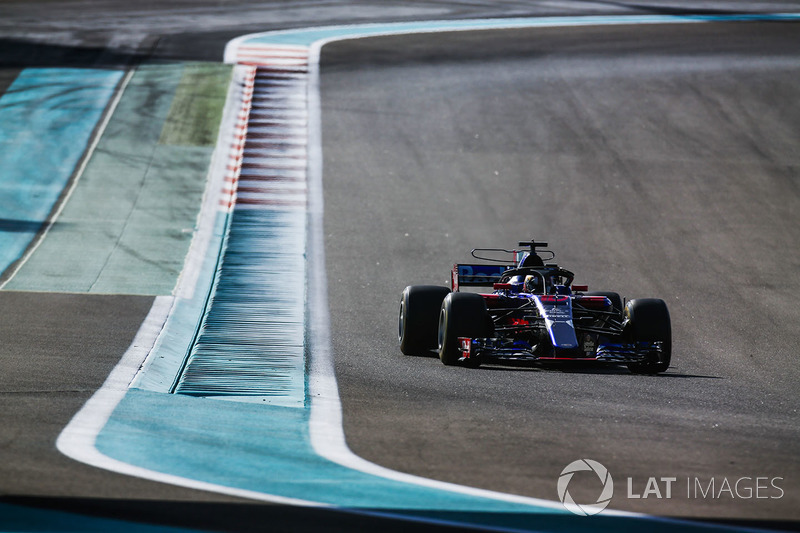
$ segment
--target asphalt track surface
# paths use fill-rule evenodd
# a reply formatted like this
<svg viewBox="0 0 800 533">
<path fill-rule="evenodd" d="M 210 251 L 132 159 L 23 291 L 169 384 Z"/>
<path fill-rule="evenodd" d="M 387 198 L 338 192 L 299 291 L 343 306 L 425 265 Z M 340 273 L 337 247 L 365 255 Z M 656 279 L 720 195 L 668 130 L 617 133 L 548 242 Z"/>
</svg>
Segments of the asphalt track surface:
<svg viewBox="0 0 800 533">
<path fill-rule="evenodd" d="M 605 28 L 408 37 L 334 44 L 324 48 L 322 78 L 326 249 L 334 347 L 349 444 L 356 454 L 396 469 L 458 483 L 545 498 L 556 498 L 554 482 L 565 465 L 583 456 L 601 461 L 618 480 L 639 480 L 638 494 L 649 477 L 701 478 L 785 477 L 784 498 L 740 501 L 686 498 L 686 487 L 671 499 L 614 499 L 614 506 L 663 515 L 797 520 L 798 376 L 794 360 L 800 335 L 794 296 L 800 288 L 797 217 L 800 210 L 797 145 L 800 110 L 792 101 L 799 89 L 796 25 L 720 25 Z M 674 334 L 673 368 L 659 377 L 633 376 L 623 369 L 599 371 L 586 367 L 557 370 L 491 366 L 476 370 L 445 368 L 436 358 L 401 357 L 395 336 L 399 293 L 408 284 L 446 284 L 452 262 L 468 262 L 471 247 L 514 247 L 517 240 L 533 237 L 549 241 L 559 261 L 593 289 L 617 290 L 627 297 L 661 297 L 669 303 Z"/>
<path fill-rule="evenodd" d="M 664 515 L 724 519 L 797 528 L 800 491 L 797 352 L 800 317 L 793 299 L 800 285 L 798 245 L 798 48 L 796 24 L 751 24 L 552 30 L 381 39 L 331 45 L 323 53 L 322 90 L 327 259 L 334 347 L 348 443 L 356 454 L 391 468 L 484 488 L 554 499 L 556 477 L 567 463 L 584 456 L 603 462 L 617 479 L 667 476 L 701 478 L 782 477 L 783 498 L 763 500 L 614 500 L 614 506 Z M 195 527 L 257 531 L 266 521 L 295 531 L 300 526 L 387 528 L 386 524 L 330 513 L 255 504 L 120 476 L 81 465 L 59 455 L 52 444 L 59 432 L 107 375 L 127 347 L 150 306 L 150 297 L 0 293 L 5 318 L 0 329 L 2 426 L 0 488 L 3 501 Z M 446 368 L 435 359 L 401 357 L 396 344 L 397 297 L 406 283 L 446 283 L 449 267 L 474 246 L 509 246 L 529 236 L 549 240 L 560 261 L 594 289 L 615 289 L 629 297 L 656 296 L 669 302 L 675 334 L 674 367 L 663 377 L 632 376 L 623 370 L 488 367 L 475 371 Z M 107 34 L 75 29 L 68 40 L 96 46 L 94 50 L 6 39 L 2 85 L 22 66 L 68 63 L 128 65 L 152 55 L 170 59 L 219 59 L 225 40 L 259 28 L 208 23 L 194 33 L 186 29 L 129 35 L 132 46 L 109 51 Z M 315 23 L 308 13 L 272 23 L 280 27 Z M 473 5 L 454 16 L 492 14 Z M 191 47 L 203 30 L 204 47 Z M 339 15 L 334 21 L 359 19 L 353 15 Z"/>
</svg>

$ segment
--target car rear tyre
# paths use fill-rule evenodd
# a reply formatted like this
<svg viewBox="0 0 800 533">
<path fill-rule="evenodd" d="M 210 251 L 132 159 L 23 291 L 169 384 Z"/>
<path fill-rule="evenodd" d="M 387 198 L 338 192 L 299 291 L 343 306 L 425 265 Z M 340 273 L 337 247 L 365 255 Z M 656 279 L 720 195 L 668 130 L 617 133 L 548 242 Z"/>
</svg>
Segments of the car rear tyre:
<svg viewBox="0 0 800 533">
<path fill-rule="evenodd" d="M 442 304 L 439 317 L 438 338 L 440 360 L 446 365 L 458 365 L 462 356 L 460 349 L 459 337 L 479 338 L 487 338 L 491 336 L 491 322 L 485 302 L 481 295 L 473 293 L 460 293 L 456 292 L 448 294 Z M 476 358 L 465 362 L 464 366 L 475 367 L 480 366 L 480 360 Z"/>
<path fill-rule="evenodd" d="M 418 285 L 406 287 L 402 294 L 400 305 L 398 334 L 401 352 L 406 355 L 423 355 L 437 349 L 438 345 L 438 320 L 443 301 L 450 292 L 449 288 L 441 286 Z"/>
<path fill-rule="evenodd" d="M 657 361 L 638 363 L 631 363 L 627 365 L 631 372 L 639 374 L 655 374 L 666 371 L 670 365 L 672 341 L 670 316 L 666 304 L 662 299 L 637 299 L 629 301 L 625 308 L 625 315 L 628 321 L 627 330 L 629 340 L 633 342 L 661 342 L 661 352 Z"/>
</svg>

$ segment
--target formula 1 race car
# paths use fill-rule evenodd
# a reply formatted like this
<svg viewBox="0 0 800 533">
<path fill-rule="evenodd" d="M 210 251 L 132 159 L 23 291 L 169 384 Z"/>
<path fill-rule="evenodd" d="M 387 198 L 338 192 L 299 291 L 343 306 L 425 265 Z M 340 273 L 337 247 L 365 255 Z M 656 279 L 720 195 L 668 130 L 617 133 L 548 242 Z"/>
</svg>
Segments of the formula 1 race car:
<svg viewBox="0 0 800 533">
<path fill-rule="evenodd" d="M 625 364 L 632 373 L 653 374 L 663 372 L 669 367 L 671 358 L 671 324 L 668 310 L 664 300 L 650 298 L 629 300 L 625 304 L 617 292 L 588 292 L 586 286 L 573 285 L 574 274 L 558 265 L 544 262 L 537 251 L 549 244 L 532 240 L 518 243 L 529 250 L 473 249 L 471 256 L 491 263 L 454 265 L 451 276 L 452 290 L 443 286 L 419 285 L 406 287 L 402 294 L 399 316 L 399 340 L 402 353 L 406 355 L 423 355 L 436 349 L 443 364 L 478 367 L 481 363 L 511 361 L 551 362 L 592 361 Z M 493 287 L 492 293 L 459 292 L 463 287 Z M 556 256 L 553 251 L 545 250 L 548 262 Z"/>
</svg>

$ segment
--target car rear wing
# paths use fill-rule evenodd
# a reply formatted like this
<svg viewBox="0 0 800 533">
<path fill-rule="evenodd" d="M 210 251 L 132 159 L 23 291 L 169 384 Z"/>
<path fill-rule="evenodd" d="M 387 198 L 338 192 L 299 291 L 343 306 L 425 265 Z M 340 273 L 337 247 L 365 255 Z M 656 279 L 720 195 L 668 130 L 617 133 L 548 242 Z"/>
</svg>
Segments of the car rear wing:
<svg viewBox="0 0 800 533">
<path fill-rule="evenodd" d="M 466 287 L 470 286 L 479 287 L 492 287 L 495 283 L 499 282 L 502 275 L 506 270 L 515 268 L 515 265 L 473 264 L 454 264 L 451 274 L 451 287 L 454 292 L 458 291 L 460 287 Z"/>
</svg>

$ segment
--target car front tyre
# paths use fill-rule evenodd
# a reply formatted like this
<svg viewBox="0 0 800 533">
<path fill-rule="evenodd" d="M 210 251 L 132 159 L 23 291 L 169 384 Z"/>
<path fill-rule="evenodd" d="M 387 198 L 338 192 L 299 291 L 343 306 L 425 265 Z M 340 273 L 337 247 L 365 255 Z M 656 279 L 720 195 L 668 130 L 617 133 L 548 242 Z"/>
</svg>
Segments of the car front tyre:
<svg viewBox="0 0 800 533">
<path fill-rule="evenodd" d="M 439 355 L 441 362 L 447 366 L 460 364 L 461 357 L 459 337 L 480 338 L 488 338 L 491 334 L 489 326 L 490 320 L 485 302 L 481 295 L 473 293 L 460 293 L 456 292 L 448 294 L 442 304 L 439 319 L 438 335 Z M 462 363 L 466 366 L 475 367 L 481 365 L 478 358 Z"/>
<path fill-rule="evenodd" d="M 630 342 L 661 342 L 661 352 L 657 361 L 628 364 L 629 371 L 638 374 L 657 374 L 665 371 L 670 367 L 672 345 L 671 322 L 667 306 L 663 300 L 648 298 L 631 300 L 625 306 L 625 316 L 628 322 L 627 331 Z"/>
</svg>

